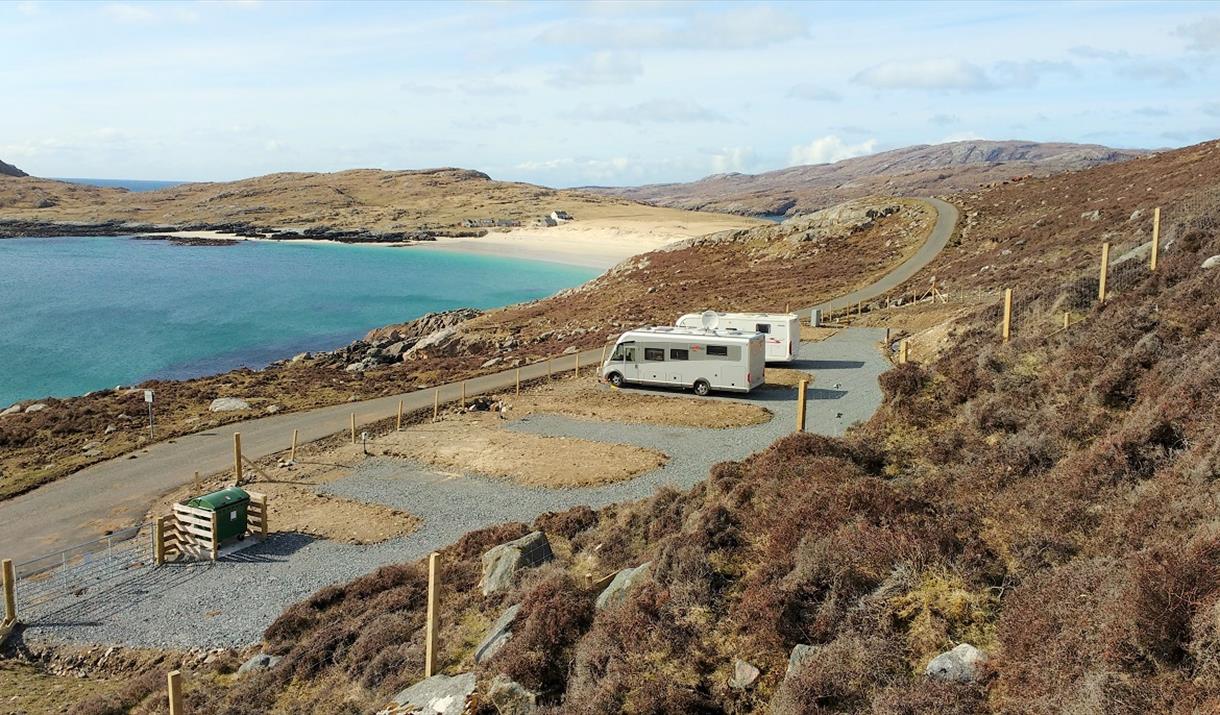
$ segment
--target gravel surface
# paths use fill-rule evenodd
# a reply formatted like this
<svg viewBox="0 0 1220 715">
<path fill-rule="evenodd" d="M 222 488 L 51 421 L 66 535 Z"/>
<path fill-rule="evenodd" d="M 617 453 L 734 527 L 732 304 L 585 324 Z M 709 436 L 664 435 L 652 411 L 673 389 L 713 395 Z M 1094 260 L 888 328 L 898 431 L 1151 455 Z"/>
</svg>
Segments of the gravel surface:
<svg viewBox="0 0 1220 715">
<path fill-rule="evenodd" d="M 761 390 L 739 398 L 766 406 L 776 417 L 766 424 L 720 430 L 590 422 L 549 415 L 534 416 L 512 423 L 509 430 L 631 444 L 661 450 L 671 458 L 665 466 L 629 481 L 589 488 L 553 489 L 518 486 L 506 481 L 438 473 L 420 464 L 381 458 L 371 459 L 356 468 L 351 476 L 325 486 L 324 491 L 360 501 L 376 502 L 407 510 L 424 520 L 419 530 L 403 538 L 368 546 L 346 545 L 290 533 L 279 534 L 213 564 L 201 563 L 134 569 L 130 578 L 98 593 L 86 593 L 55 610 L 27 615 L 25 637 L 48 641 L 174 648 L 241 646 L 258 642 L 263 631 L 286 607 L 326 585 L 348 581 L 385 564 L 412 561 L 453 542 L 469 531 L 505 521 L 531 521 L 539 514 L 580 505 L 598 506 L 648 497 L 660 486 L 689 487 L 706 477 L 711 466 L 720 461 L 742 459 L 793 430 L 795 407 L 794 390 Z M 808 430 L 836 436 L 851 424 L 869 418 L 881 402 L 877 377 L 889 367 L 878 348 L 884 329 L 846 329 L 826 341 L 804 344 L 794 368 L 811 372 L 816 377 L 808 397 L 807 424 Z"/>
</svg>

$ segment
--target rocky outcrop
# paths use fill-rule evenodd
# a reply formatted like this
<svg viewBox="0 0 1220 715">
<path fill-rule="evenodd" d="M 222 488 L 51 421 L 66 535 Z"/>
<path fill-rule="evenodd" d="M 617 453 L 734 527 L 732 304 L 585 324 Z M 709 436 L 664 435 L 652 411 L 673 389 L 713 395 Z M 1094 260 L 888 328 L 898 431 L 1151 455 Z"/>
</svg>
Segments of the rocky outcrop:
<svg viewBox="0 0 1220 715">
<path fill-rule="evenodd" d="M 753 686 L 760 676 L 760 670 L 750 663 L 739 658 L 734 660 L 734 671 L 729 681 L 730 687 L 737 690 L 743 690 Z"/>
<path fill-rule="evenodd" d="M 517 571 L 523 568 L 535 567 L 552 560 L 554 556 L 544 532 L 536 531 L 520 538 L 494 547 L 483 554 L 482 558 L 483 572 L 481 587 L 484 596 L 511 588 Z"/>
<path fill-rule="evenodd" d="M 1201 267 L 1204 269 L 1211 269 L 1220 266 L 1220 255 L 1210 257 L 1203 262 Z"/>
<path fill-rule="evenodd" d="M 0 176 L 21 177 L 26 177 L 30 175 L 15 166 L 0 160 Z"/>
<path fill-rule="evenodd" d="M 460 715 L 465 712 L 468 702 L 476 687 L 476 677 L 474 673 L 466 673 L 456 676 L 436 675 L 419 682 L 395 695 L 390 705 L 380 711 L 379 715 Z"/>
<path fill-rule="evenodd" d="M 636 567 L 631 567 L 620 570 L 597 598 L 595 604 L 596 610 L 600 610 L 616 604 L 623 600 L 630 589 L 648 576 L 651 562 L 646 562 Z"/>
<path fill-rule="evenodd" d="M 505 675 L 500 674 L 493 679 L 488 687 L 487 698 L 495 707 L 500 715 L 531 715 L 536 709 L 538 695 Z"/>
<path fill-rule="evenodd" d="M 215 398 L 210 405 L 210 411 L 215 412 L 224 412 L 245 410 L 250 409 L 250 404 L 241 398 L 229 397 Z"/>
<path fill-rule="evenodd" d="M 492 625 L 484 639 L 477 645 L 474 654 L 474 663 L 479 664 L 491 658 L 512 636 L 511 627 L 521 608 L 520 604 L 515 604 L 504 611 L 500 618 Z"/>
<path fill-rule="evenodd" d="M 789 676 L 798 669 L 802 662 L 808 658 L 813 653 L 815 646 L 804 644 L 797 644 L 791 651 L 785 675 Z"/>
<path fill-rule="evenodd" d="M 925 675 L 929 677 L 950 682 L 964 683 L 973 682 L 979 678 L 986 660 L 986 656 L 982 651 L 967 643 L 963 643 L 950 650 L 938 655 L 930 661 L 925 669 Z"/>
<path fill-rule="evenodd" d="M 241 675 L 261 670 L 272 668 L 282 660 L 282 657 L 270 655 L 265 653 L 258 653 L 249 659 L 239 667 L 237 673 Z"/>
</svg>

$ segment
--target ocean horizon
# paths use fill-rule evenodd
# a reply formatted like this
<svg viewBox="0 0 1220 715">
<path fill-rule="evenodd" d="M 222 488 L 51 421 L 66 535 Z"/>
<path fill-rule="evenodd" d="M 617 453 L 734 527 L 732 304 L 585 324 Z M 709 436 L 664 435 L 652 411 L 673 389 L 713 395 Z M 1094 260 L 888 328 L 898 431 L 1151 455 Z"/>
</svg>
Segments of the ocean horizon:
<svg viewBox="0 0 1220 715">
<path fill-rule="evenodd" d="M 142 192 L 168 188 L 194 182 L 184 181 L 156 180 L 114 179 L 82 178 L 52 177 L 54 180 L 77 184 L 107 188 L 122 188 L 134 192 Z"/>
<path fill-rule="evenodd" d="M 0 313 L 7 317 L 0 334 L 0 406 L 43 397 L 64 397 L 152 379 L 187 379 L 245 367 L 257 369 L 300 352 L 333 350 L 363 336 L 371 328 L 407 321 L 429 312 L 464 307 L 487 309 L 544 297 L 594 278 L 600 271 L 584 267 L 436 250 L 320 243 L 241 242 L 231 246 L 201 247 L 121 237 L 68 237 L 0 239 Z"/>
</svg>

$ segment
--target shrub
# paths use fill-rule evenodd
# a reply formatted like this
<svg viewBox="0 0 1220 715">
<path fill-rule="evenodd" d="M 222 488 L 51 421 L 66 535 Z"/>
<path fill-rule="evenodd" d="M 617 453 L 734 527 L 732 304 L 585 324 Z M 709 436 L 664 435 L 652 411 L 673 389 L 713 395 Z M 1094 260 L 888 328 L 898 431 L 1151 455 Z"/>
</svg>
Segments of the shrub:
<svg viewBox="0 0 1220 715">
<path fill-rule="evenodd" d="M 543 579 L 527 593 L 521 604 L 521 609 L 513 625 L 513 636 L 493 658 L 491 667 L 531 689 L 552 696 L 564 692 L 573 646 L 588 628 L 593 619 L 592 595 L 580 587 L 570 575 L 560 572 Z"/>
</svg>

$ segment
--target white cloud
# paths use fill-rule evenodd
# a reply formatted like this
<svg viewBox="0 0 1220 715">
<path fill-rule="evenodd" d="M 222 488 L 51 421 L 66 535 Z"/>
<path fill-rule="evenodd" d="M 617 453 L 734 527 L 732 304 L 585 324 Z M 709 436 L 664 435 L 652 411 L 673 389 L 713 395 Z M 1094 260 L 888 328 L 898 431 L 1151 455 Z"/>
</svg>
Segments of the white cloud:
<svg viewBox="0 0 1220 715">
<path fill-rule="evenodd" d="M 879 89 L 917 89 L 972 90 L 991 89 L 992 83 L 980 67 L 964 60 L 945 58 L 906 61 L 892 60 L 868 68 L 855 75 L 854 80 L 862 84 Z"/>
<path fill-rule="evenodd" d="M 630 124 L 659 123 L 703 123 L 728 121 L 727 117 L 717 111 L 706 108 L 690 100 L 670 99 L 656 99 L 633 105 L 596 108 L 583 107 L 576 110 L 572 116 L 579 119 L 618 122 Z"/>
<path fill-rule="evenodd" d="M 1116 70 L 1118 75 L 1125 78 L 1141 81 L 1145 81 L 1164 86 L 1171 86 L 1181 84 L 1189 78 L 1187 72 L 1178 66 L 1168 62 L 1138 61 L 1123 65 Z"/>
<path fill-rule="evenodd" d="M 1031 87 L 1037 84 L 1044 75 L 1053 74 L 1074 75 L 1078 73 L 1077 68 L 1072 63 L 1064 61 L 1052 61 L 1031 60 L 1016 62 L 1009 61 L 996 63 L 993 73 L 993 81 L 998 85 L 1022 87 Z"/>
<path fill-rule="evenodd" d="M 742 172 L 753 162 L 754 153 L 752 147 L 726 147 L 712 154 L 710 158 L 711 169 L 713 173 Z"/>
<path fill-rule="evenodd" d="M 789 97 L 811 101 L 828 102 L 837 102 L 843 99 L 842 95 L 838 92 L 809 83 L 801 83 L 790 88 L 787 94 Z"/>
<path fill-rule="evenodd" d="M 628 83 L 643 75 L 643 66 L 637 53 L 610 51 L 599 51 L 583 59 L 574 65 L 562 68 L 552 77 L 552 84 L 564 87 L 593 85 L 620 84 Z"/>
<path fill-rule="evenodd" d="M 1220 16 L 1213 16 L 1200 19 L 1190 24 L 1179 26 L 1175 31 L 1175 35 L 1185 38 L 1189 41 L 1188 49 L 1199 52 L 1215 52 L 1220 51 Z"/>
<path fill-rule="evenodd" d="M 828 135 L 814 140 L 808 144 L 795 146 L 790 150 L 788 165 L 793 166 L 809 164 L 831 163 L 858 156 L 874 153 L 877 143 L 876 139 L 870 139 L 854 145 L 848 144 L 836 135 Z"/>
<path fill-rule="evenodd" d="M 929 118 L 929 123 L 945 126 L 958 123 L 961 121 L 958 116 L 944 113 L 938 113 Z"/>
<path fill-rule="evenodd" d="M 986 138 L 974 131 L 965 131 L 948 135 L 939 140 L 937 143 L 948 143 L 970 141 L 976 141 L 985 139 Z"/>
<path fill-rule="evenodd" d="M 703 12 L 683 17 L 669 17 L 657 16 L 638 19 L 634 22 L 616 22 L 590 21 L 585 18 L 570 20 L 553 25 L 539 35 L 539 39 L 549 43 L 609 48 L 708 49 L 742 49 L 763 47 L 809 36 L 808 22 L 805 17 L 789 8 L 764 5 L 741 5 L 716 13 Z"/>
</svg>

